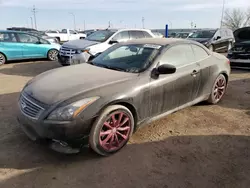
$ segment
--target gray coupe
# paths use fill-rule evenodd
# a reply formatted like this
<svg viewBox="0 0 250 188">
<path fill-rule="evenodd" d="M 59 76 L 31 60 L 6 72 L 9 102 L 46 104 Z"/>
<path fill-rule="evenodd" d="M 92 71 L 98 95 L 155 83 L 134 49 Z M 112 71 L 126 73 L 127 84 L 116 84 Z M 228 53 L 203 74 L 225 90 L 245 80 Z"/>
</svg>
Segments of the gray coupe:
<svg viewBox="0 0 250 188">
<path fill-rule="evenodd" d="M 82 64 L 50 70 L 39 75 L 28 82 L 22 91 L 19 100 L 19 110 L 18 119 L 23 130 L 31 140 L 46 140 L 52 149 L 65 153 L 78 153 L 83 146 L 88 145 L 98 154 L 106 156 L 116 152 L 126 145 L 129 139 L 136 129 L 142 125 L 184 108 L 203 101 L 213 104 L 219 103 L 225 93 L 230 72 L 230 65 L 227 58 L 219 54 L 210 51 L 202 45 L 194 41 L 179 39 L 166 39 L 142 39 L 116 44 L 89 62 Z"/>
</svg>

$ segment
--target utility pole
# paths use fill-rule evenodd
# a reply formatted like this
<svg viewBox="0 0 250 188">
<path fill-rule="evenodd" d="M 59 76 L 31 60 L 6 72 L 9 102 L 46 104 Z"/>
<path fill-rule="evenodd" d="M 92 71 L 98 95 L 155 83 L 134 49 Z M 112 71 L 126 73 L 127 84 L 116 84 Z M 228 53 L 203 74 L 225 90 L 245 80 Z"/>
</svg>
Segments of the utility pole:
<svg viewBox="0 0 250 188">
<path fill-rule="evenodd" d="M 73 13 L 68 13 L 71 14 L 73 16 L 74 26 L 74 30 L 76 30 L 76 23 L 75 14 Z"/>
<path fill-rule="evenodd" d="M 35 5 L 33 5 L 32 13 L 33 13 L 35 25 L 35 29 L 37 29 L 36 16 L 37 11 L 35 7 Z"/>
<path fill-rule="evenodd" d="M 86 30 L 85 25 L 85 19 L 84 22 L 84 30 Z"/>
<path fill-rule="evenodd" d="M 33 19 L 34 18 L 30 17 L 31 23 L 31 27 L 33 30 Z"/>
<path fill-rule="evenodd" d="M 144 23 L 145 19 L 146 18 L 142 17 L 142 26 L 144 30 Z"/>
<path fill-rule="evenodd" d="M 193 27 L 193 22 L 191 22 L 191 30 Z"/>
<path fill-rule="evenodd" d="M 108 27 L 109 29 L 111 26 L 111 22 L 109 20 Z"/>
<path fill-rule="evenodd" d="M 221 21 L 220 27 L 222 27 L 223 23 L 224 14 L 225 4 L 225 0 L 223 0 L 222 12 Z"/>
</svg>

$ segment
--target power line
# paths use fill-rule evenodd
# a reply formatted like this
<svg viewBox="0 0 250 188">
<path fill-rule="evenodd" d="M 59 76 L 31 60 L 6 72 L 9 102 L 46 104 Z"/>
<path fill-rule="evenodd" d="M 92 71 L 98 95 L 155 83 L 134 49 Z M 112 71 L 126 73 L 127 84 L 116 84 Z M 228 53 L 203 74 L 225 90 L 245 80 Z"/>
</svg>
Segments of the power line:
<svg viewBox="0 0 250 188">
<path fill-rule="evenodd" d="M 225 0 L 223 0 L 222 13 L 221 18 L 221 22 L 220 27 L 222 27 L 223 23 L 224 14 L 225 4 Z"/>
<path fill-rule="evenodd" d="M 34 18 L 30 17 L 31 21 L 31 27 L 33 30 L 33 19 Z"/>
<path fill-rule="evenodd" d="M 33 5 L 33 7 L 32 12 L 34 17 L 35 29 L 37 29 L 36 16 L 37 11 L 35 7 L 35 5 Z"/>
<path fill-rule="evenodd" d="M 145 28 L 144 25 L 145 18 L 143 16 L 142 18 L 142 22 L 143 30 Z"/>
</svg>

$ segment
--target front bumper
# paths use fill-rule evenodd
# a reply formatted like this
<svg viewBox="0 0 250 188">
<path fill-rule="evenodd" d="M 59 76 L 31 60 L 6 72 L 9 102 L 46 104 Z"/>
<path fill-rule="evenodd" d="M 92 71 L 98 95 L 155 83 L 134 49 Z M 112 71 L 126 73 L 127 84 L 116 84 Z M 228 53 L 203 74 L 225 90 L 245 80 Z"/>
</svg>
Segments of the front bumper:
<svg viewBox="0 0 250 188">
<path fill-rule="evenodd" d="M 44 120 L 35 120 L 31 119 L 24 114 L 19 110 L 19 112 L 17 118 L 20 125 L 20 126 L 24 132 L 30 139 L 34 141 L 47 140 L 53 141 L 54 140 L 59 141 L 68 145 L 74 148 L 79 148 L 83 146 L 88 144 L 88 137 L 91 127 L 93 120 L 84 121 L 80 120 L 71 121 L 67 122 L 59 122 Z"/>
<path fill-rule="evenodd" d="M 84 52 L 80 54 L 75 54 L 71 56 L 73 57 L 67 56 L 63 56 L 59 54 L 58 55 L 58 60 L 60 64 L 64 66 L 71 65 L 79 64 L 88 62 L 89 58 L 90 60 L 91 55 L 89 53 L 85 52 Z"/>
</svg>

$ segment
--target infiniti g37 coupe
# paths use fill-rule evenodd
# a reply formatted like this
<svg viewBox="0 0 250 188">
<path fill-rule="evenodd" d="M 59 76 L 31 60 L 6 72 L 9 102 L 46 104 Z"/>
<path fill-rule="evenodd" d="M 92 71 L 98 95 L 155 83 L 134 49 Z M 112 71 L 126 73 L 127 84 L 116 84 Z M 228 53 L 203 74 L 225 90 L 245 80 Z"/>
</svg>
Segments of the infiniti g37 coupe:
<svg viewBox="0 0 250 188">
<path fill-rule="evenodd" d="M 226 57 L 210 51 L 202 45 L 194 41 L 179 39 L 141 39 L 115 45 L 87 63 L 55 69 L 41 74 L 29 81 L 20 93 L 18 119 L 23 130 L 31 140 L 47 140 L 50 147 L 57 151 L 67 153 L 77 153 L 84 145 L 88 145 L 98 154 L 106 156 L 116 152 L 126 145 L 131 135 L 141 125 L 181 109 L 203 101 L 207 101 L 212 104 L 218 103 L 225 93 L 230 72 L 230 64 Z"/>
</svg>

